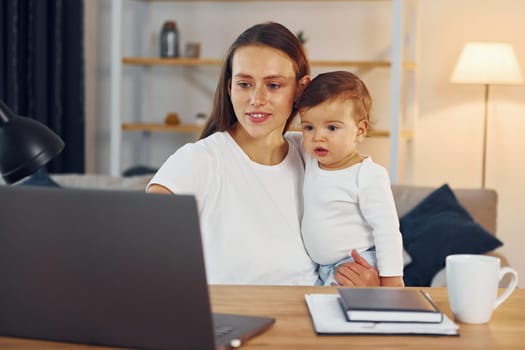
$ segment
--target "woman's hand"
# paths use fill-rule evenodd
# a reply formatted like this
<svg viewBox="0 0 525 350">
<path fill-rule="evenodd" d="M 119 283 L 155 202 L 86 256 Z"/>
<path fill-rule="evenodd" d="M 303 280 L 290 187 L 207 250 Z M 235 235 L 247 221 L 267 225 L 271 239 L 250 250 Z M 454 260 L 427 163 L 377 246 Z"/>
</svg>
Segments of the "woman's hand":
<svg viewBox="0 0 525 350">
<path fill-rule="evenodd" d="M 173 194 L 172 192 L 165 187 L 161 185 L 155 184 L 151 184 L 147 190 L 148 193 L 152 193 L 169 194 Z"/>
<path fill-rule="evenodd" d="M 338 266 L 334 276 L 335 278 L 341 286 L 354 287 L 380 287 L 380 280 L 378 271 L 372 266 L 354 250 L 352 250 L 352 256 L 355 262 L 346 263 Z"/>
</svg>

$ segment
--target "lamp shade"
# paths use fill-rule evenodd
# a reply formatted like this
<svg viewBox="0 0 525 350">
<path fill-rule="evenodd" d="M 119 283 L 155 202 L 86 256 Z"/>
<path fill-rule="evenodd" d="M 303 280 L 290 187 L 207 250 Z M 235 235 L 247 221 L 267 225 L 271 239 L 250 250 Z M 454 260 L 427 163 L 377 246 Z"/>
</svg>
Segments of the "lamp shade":
<svg viewBox="0 0 525 350">
<path fill-rule="evenodd" d="M 4 102 L 0 100 L 0 172 L 6 183 L 14 183 L 32 174 L 47 163 L 61 152 L 64 147 L 64 143 L 60 137 L 47 127 L 35 120 L 29 118 L 16 115 Z"/>
<path fill-rule="evenodd" d="M 521 84 L 523 80 L 519 65 L 513 49 L 511 45 L 507 43 L 489 42 L 468 42 L 464 47 L 459 57 L 450 79 L 454 83 L 491 84 Z"/>
</svg>

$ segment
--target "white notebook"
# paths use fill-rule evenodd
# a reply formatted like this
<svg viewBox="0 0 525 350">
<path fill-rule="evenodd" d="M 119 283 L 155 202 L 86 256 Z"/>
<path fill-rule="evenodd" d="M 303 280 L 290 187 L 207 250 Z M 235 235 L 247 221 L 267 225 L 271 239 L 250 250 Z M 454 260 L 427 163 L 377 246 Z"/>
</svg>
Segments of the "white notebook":
<svg viewBox="0 0 525 350">
<path fill-rule="evenodd" d="M 381 322 L 349 322 L 346 318 L 339 302 L 337 294 L 306 294 L 305 298 L 313 323 L 316 333 L 321 334 L 401 334 L 440 335 L 458 335 L 458 331 L 459 327 L 444 314 L 442 323 L 403 323 Z"/>
</svg>

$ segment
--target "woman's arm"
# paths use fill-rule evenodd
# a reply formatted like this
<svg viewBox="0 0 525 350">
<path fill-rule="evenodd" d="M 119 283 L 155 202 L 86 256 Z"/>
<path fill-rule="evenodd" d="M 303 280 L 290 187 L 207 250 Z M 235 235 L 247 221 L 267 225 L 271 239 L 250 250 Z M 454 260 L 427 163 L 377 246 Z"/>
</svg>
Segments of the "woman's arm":
<svg viewBox="0 0 525 350">
<path fill-rule="evenodd" d="M 378 287 L 381 285 L 378 271 L 363 258 L 359 254 L 356 250 L 352 250 L 352 256 L 355 262 L 346 263 L 338 266 L 334 276 L 340 285 L 350 287 Z"/>
<path fill-rule="evenodd" d="M 404 283 L 403 278 L 402 276 L 390 276 L 388 277 L 380 277 L 380 280 L 381 286 L 390 287 L 404 287 Z"/>
<path fill-rule="evenodd" d="M 210 157 L 205 146 L 198 143 L 188 143 L 176 150 L 162 165 L 149 182 L 146 188 L 146 192 L 150 193 L 173 194 L 193 194 L 199 200 L 202 195 L 207 189 L 206 184 L 210 174 L 215 170 L 210 168 Z"/>
</svg>

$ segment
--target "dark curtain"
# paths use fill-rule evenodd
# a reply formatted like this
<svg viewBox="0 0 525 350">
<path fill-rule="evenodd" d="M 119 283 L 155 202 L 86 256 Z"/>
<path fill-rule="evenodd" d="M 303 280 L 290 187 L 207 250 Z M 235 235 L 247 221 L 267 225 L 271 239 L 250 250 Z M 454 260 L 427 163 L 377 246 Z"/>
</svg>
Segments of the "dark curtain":
<svg viewBox="0 0 525 350">
<path fill-rule="evenodd" d="M 17 114 L 33 118 L 43 123 L 60 135 L 66 145 L 62 153 L 49 164 L 47 170 L 52 173 L 85 172 L 84 132 L 85 126 L 84 101 L 83 7 L 83 0 L 0 0 L 0 97 Z"/>
</svg>

